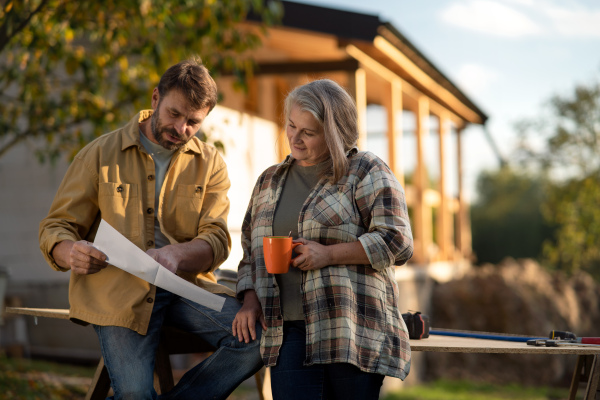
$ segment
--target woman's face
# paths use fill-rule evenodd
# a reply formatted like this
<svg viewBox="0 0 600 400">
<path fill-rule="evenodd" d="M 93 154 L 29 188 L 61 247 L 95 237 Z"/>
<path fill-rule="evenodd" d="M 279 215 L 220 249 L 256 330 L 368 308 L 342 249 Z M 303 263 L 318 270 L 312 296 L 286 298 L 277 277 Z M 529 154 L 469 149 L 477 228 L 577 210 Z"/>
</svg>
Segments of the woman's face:
<svg viewBox="0 0 600 400">
<path fill-rule="evenodd" d="M 286 132 L 292 154 L 299 166 L 308 166 L 315 165 L 325 160 L 329 154 L 325 140 L 323 128 L 310 112 L 302 110 L 298 105 L 294 105 L 291 109 L 287 124 Z"/>
</svg>

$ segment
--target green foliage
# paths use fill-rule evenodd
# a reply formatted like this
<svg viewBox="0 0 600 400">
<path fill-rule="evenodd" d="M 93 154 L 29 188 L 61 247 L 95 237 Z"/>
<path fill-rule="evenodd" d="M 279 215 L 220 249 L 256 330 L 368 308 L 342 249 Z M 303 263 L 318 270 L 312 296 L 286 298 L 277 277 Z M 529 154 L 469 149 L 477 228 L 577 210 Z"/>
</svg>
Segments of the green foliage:
<svg viewBox="0 0 600 400">
<path fill-rule="evenodd" d="M 53 159 L 64 153 L 72 155 L 93 138 L 127 121 L 135 111 L 148 106 L 152 88 L 156 85 L 162 72 L 172 64 L 193 54 L 199 54 L 209 69 L 215 73 L 227 72 L 238 78 L 238 86 L 243 87 L 246 78 L 252 74 L 253 63 L 245 51 L 260 45 L 260 29 L 240 29 L 239 24 L 251 12 L 259 14 L 266 23 L 275 23 L 281 16 L 281 7 L 277 1 L 253 0 L 80 0 L 7 0 L 0 7 L 0 156 L 17 143 L 28 139 L 42 160 Z"/>
<path fill-rule="evenodd" d="M 600 212 L 598 206 L 600 199 L 600 83 L 593 82 L 588 85 L 579 85 L 575 87 L 573 93 L 567 96 L 554 96 L 548 103 L 548 113 L 537 119 L 522 122 L 518 127 L 522 138 L 522 142 L 518 156 L 524 163 L 535 167 L 554 178 L 554 184 L 550 187 L 542 209 L 546 222 L 554 227 L 554 235 L 543 244 L 544 263 L 571 274 L 583 270 L 600 279 L 600 252 L 597 245 L 600 241 Z"/>
<path fill-rule="evenodd" d="M 522 140 L 517 157 L 529 164 L 533 163 L 542 169 L 551 172 L 559 179 L 577 179 L 595 174 L 600 171 L 600 82 L 594 82 L 587 85 L 577 85 L 570 96 L 555 95 L 547 103 L 545 113 L 538 118 L 520 121 L 516 127 L 521 136 Z"/>
<path fill-rule="evenodd" d="M 442 380 L 422 385 L 408 387 L 397 392 L 386 395 L 382 400 L 548 400 L 568 397 L 568 390 L 556 388 L 541 388 L 525 387 L 518 385 L 494 385 L 486 383 L 477 383 L 461 381 L 453 381 Z"/>
<path fill-rule="evenodd" d="M 11 359 L 0 355 L 0 400 L 24 399 L 55 400 L 80 399 L 85 396 L 96 367 L 77 367 L 48 362 L 36 361 L 25 359 Z M 71 379 L 64 379 L 69 376 Z M 82 379 L 73 379 L 73 377 Z"/>
<path fill-rule="evenodd" d="M 483 172 L 479 177 L 477 184 L 478 200 L 471 208 L 471 217 L 473 237 L 473 249 L 479 263 L 489 262 L 496 263 L 509 256 L 515 258 L 538 258 L 541 254 L 543 241 L 550 236 L 550 229 L 543 219 L 541 208 L 547 186 L 546 182 L 541 178 L 517 172 L 507 166 L 496 171 Z"/>
<path fill-rule="evenodd" d="M 600 278 L 600 248 L 597 243 L 600 238 L 600 190 L 600 179 L 596 176 L 591 176 L 581 179 L 572 179 L 561 185 L 554 187 L 550 193 L 543 208 L 545 218 L 556 225 L 556 231 L 554 237 L 544 243 L 544 256 L 553 267 L 571 274 L 579 270 L 587 271 L 598 279 Z"/>
</svg>

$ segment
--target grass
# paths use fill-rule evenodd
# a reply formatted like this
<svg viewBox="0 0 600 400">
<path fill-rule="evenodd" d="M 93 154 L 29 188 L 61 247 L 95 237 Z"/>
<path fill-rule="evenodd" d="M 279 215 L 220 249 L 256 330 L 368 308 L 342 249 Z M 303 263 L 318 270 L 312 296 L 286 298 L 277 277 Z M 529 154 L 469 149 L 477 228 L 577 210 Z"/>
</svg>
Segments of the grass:
<svg viewBox="0 0 600 400">
<path fill-rule="evenodd" d="M 479 383 L 460 381 L 453 381 L 441 380 L 434 382 L 405 388 L 400 391 L 388 394 L 381 399 L 384 400 L 557 400 L 568 399 L 568 389 L 543 387 L 539 388 L 529 387 L 514 384 L 506 385 L 495 385 L 484 383 Z"/>
<path fill-rule="evenodd" d="M 95 371 L 95 367 L 84 367 L 18 358 L 9 358 L 0 355 L 0 400 L 12 400 L 16 399 L 29 400 L 72 400 L 84 398 Z"/>
<path fill-rule="evenodd" d="M 0 400 L 79 400 L 84 398 L 95 371 L 95 367 L 84 367 L 34 360 L 10 358 L 0 355 Z M 497 385 L 460 381 L 451 381 L 441 380 L 435 382 L 406 387 L 399 391 L 382 396 L 382 400 L 562 400 L 568 398 L 568 388 L 539 388 L 525 387 L 518 385 Z M 252 384 L 238 387 L 229 400 L 249 400 L 257 398 L 256 389 Z"/>
</svg>

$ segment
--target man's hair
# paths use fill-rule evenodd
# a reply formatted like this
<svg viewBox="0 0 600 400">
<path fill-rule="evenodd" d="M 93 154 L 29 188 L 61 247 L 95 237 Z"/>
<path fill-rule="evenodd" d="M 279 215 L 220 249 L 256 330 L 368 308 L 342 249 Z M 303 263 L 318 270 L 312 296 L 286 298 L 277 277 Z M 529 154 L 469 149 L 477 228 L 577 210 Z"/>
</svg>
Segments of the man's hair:
<svg viewBox="0 0 600 400">
<path fill-rule="evenodd" d="M 170 67 L 162 76 L 158 85 L 158 91 L 161 99 L 174 89 L 179 90 L 197 110 L 209 107 L 209 112 L 214 108 L 217 102 L 217 87 L 207 68 L 203 64 L 199 57 L 194 56 L 177 64 Z"/>
<path fill-rule="evenodd" d="M 330 161 L 325 169 L 321 172 L 322 176 L 328 176 L 332 183 L 336 182 L 346 174 L 349 164 L 346 153 L 357 144 L 358 136 L 357 108 L 353 98 L 337 83 L 328 79 L 319 79 L 296 88 L 286 97 L 284 108 L 286 122 L 294 105 L 299 106 L 301 110 L 310 112 L 323 128 L 326 143 L 329 153 Z"/>
</svg>

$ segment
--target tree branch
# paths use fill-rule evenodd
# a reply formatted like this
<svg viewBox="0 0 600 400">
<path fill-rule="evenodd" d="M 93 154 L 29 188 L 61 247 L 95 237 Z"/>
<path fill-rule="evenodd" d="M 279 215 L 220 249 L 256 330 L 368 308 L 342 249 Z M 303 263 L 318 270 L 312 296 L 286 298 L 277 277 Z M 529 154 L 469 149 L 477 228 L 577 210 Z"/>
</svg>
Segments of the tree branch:
<svg viewBox="0 0 600 400">
<path fill-rule="evenodd" d="M 0 52 L 4 51 L 4 47 L 10 42 L 10 40 L 27 26 L 33 17 L 35 15 L 40 12 L 44 8 L 48 1 L 49 0 L 42 0 L 38 7 L 30 13 L 28 17 L 19 24 L 9 35 L 8 32 L 8 28 L 9 18 L 6 18 L 5 21 L 0 30 Z"/>
</svg>

